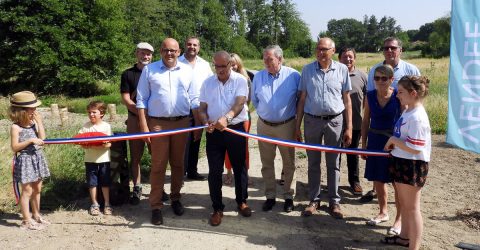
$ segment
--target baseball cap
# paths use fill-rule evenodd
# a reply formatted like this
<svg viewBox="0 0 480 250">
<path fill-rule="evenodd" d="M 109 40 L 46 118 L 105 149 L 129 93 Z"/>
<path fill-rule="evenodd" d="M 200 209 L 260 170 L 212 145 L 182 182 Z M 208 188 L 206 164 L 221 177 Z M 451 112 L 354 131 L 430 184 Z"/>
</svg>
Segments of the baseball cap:
<svg viewBox="0 0 480 250">
<path fill-rule="evenodd" d="M 148 43 L 144 42 L 141 42 L 137 44 L 136 48 L 139 49 L 146 49 L 152 52 L 154 52 L 154 50 L 153 46 Z"/>
</svg>

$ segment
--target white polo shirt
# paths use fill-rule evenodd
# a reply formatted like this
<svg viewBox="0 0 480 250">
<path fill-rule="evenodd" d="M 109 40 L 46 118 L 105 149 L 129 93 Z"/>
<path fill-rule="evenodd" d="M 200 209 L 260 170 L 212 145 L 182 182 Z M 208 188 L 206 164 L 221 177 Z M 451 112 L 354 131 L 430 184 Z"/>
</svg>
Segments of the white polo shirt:
<svg viewBox="0 0 480 250">
<path fill-rule="evenodd" d="M 216 75 L 207 78 L 201 88 L 200 93 L 199 101 L 207 104 L 207 113 L 209 121 L 216 121 L 230 111 L 234 104 L 236 97 L 242 96 L 247 97 L 249 92 L 247 80 L 245 77 L 238 73 L 231 71 L 229 79 L 225 83 L 225 84 L 218 80 Z M 244 107 L 240 113 L 232 119 L 232 125 L 248 120 L 247 109 L 247 105 L 245 101 Z"/>
<path fill-rule="evenodd" d="M 193 79 L 198 83 L 194 85 L 198 88 L 197 91 L 199 93 L 204 81 L 209 77 L 213 75 L 214 75 L 211 68 L 209 63 L 201 57 L 197 56 L 196 57 L 194 66 L 190 64 L 183 54 L 177 60 L 188 65 L 193 68 Z"/>
</svg>

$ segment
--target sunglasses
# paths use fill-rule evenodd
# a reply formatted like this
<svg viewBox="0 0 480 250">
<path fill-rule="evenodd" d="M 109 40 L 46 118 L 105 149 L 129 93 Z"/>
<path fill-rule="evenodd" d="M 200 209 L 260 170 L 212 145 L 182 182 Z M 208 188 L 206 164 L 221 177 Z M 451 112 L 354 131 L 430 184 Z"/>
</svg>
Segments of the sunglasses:
<svg viewBox="0 0 480 250">
<path fill-rule="evenodd" d="M 387 46 L 383 47 L 384 52 L 385 51 L 390 51 L 388 50 L 392 51 L 395 51 L 400 47 L 390 46 Z"/>
<path fill-rule="evenodd" d="M 380 81 L 380 80 L 384 82 L 388 81 L 390 79 L 389 77 L 381 76 L 383 77 L 378 76 L 374 76 L 374 81 Z"/>
</svg>

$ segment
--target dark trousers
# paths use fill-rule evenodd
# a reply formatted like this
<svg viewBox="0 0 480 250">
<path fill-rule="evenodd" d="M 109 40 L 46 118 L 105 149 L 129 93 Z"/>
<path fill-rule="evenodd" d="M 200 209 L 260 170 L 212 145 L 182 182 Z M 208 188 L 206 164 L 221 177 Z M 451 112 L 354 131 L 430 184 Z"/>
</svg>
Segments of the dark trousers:
<svg viewBox="0 0 480 250">
<path fill-rule="evenodd" d="M 350 186 L 354 186 L 352 185 L 360 182 L 359 177 L 359 156 L 357 155 L 351 154 L 347 154 L 348 179 Z M 351 145 L 347 148 L 358 148 L 361 135 L 361 130 L 352 130 L 352 140 Z"/>
<path fill-rule="evenodd" d="M 201 141 L 201 139 L 194 141 L 194 139 L 193 132 L 189 132 L 188 138 L 185 151 L 184 160 L 184 164 L 185 174 L 191 176 L 195 175 L 198 173 L 198 169 L 197 165 L 198 165 L 199 152 Z M 194 122 L 192 117 L 190 124 L 191 128 L 195 126 Z"/>
<path fill-rule="evenodd" d="M 214 211 L 223 211 L 224 207 L 225 207 L 222 201 L 222 176 L 224 169 L 224 163 L 225 155 L 227 151 L 231 162 L 234 175 L 236 201 L 238 205 L 245 202 L 248 197 L 247 189 L 248 187 L 248 177 L 245 164 L 246 150 L 246 138 L 226 131 L 222 132 L 218 130 L 214 130 L 214 132 L 206 134 L 207 141 L 206 144 L 206 150 L 209 167 L 208 181 L 211 200 Z M 229 126 L 229 128 L 244 132 L 243 122 L 235 125 Z"/>
</svg>

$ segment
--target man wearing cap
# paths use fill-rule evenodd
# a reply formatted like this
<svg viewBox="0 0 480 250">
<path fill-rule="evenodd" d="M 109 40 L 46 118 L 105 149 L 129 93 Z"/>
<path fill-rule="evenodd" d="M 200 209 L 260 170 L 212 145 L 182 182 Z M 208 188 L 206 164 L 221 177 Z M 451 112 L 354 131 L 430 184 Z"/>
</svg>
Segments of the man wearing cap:
<svg viewBox="0 0 480 250">
<path fill-rule="evenodd" d="M 257 131 L 259 135 L 287 140 L 295 140 L 296 112 L 296 108 L 300 75 L 295 69 L 282 65 L 283 59 L 283 50 L 277 45 L 271 45 L 264 49 L 263 54 L 263 58 L 265 69 L 258 72 L 253 80 L 251 94 L 251 100 L 257 111 L 258 116 L 257 127 Z M 262 207 L 263 211 L 271 211 L 276 202 L 276 188 L 274 160 L 278 146 L 282 159 L 283 169 L 283 179 L 285 182 L 283 186 L 283 195 L 285 199 L 284 208 L 284 212 L 291 212 L 294 208 L 293 197 L 296 184 L 294 180 L 295 168 L 295 149 L 291 147 L 281 146 L 265 142 L 258 142 L 262 166 L 261 172 L 265 185 L 265 190 L 266 200 Z"/>
<path fill-rule="evenodd" d="M 137 90 L 137 106 L 140 128 L 142 132 L 152 132 L 185 128 L 189 127 L 189 120 L 190 108 L 195 114 L 199 105 L 198 100 L 198 91 L 193 78 L 192 68 L 185 64 L 177 61 L 180 51 L 178 42 L 172 38 L 166 38 L 161 44 L 161 60 L 145 66 L 140 77 Z M 169 163 L 171 170 L 171 207 L 176 215 L 181 216 L 184 212 L 184 208 L 180 201 L 181 196 L 180 192 L 183 182 L 184 153 L 188 135 L 183 133 L 144 139 L 151 144 L 152 163 L 150 176 L 151 190 L 149 198 L 152 213 L 151 222 L 155 225 L 163 224 L 163 218 L 161 210 L 163 203 L 161 199 L 164 187 L 166 168 Z"/>
<path fill-rule="evenodd" d="M 199 83 L 197 86 L 200 92 L 201 85 L 207 78 L 213 75 L 211 68 L 209 63 L 198 55 L 200 50 L 200 40 L 196 37 L 188 37 L 185 42 L 185 51 L 183 55 L 179 57 L 179 61 L 191 66 L 193 70 L 195 81 Z M 199 174 L 197 166 L 201 139 L 203 129 L 189 133 L 189 138 L 186 146 L 184 162 L 186 177 L 191 180 L 205 180 L 205 177 Z M 194 123 L 193 112 L 191 112 L 191 127 L 200 125 Z"/>
<path fill-rule="evenodd" d="M 149 43 L 143 42 L 137 44 L 135 52 L 135 56 L 137 61 L 132 67 L 124 71 L 121 76 L 121 83 L 120 88 L 122 101 L 128 109 L 127 128 L 127 133 L 137 133 L 141 131 L 138 122 L 136 103 L 136 93 L 138 82 L 144 66 L 149 64 L 152 60 L 154 49 Z M 130 159 L 133 185 L 134 185 L 131 199 L 130 200 L 131 204 L 136 205 L 139 203 L 142 193 L 140 167 L 140 163 L 144 152 L 145 142 L 142 140 L 130 140 L 129 143 Z"/>
</svg>

